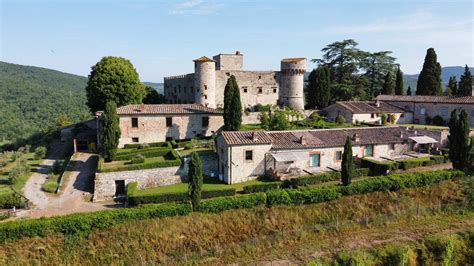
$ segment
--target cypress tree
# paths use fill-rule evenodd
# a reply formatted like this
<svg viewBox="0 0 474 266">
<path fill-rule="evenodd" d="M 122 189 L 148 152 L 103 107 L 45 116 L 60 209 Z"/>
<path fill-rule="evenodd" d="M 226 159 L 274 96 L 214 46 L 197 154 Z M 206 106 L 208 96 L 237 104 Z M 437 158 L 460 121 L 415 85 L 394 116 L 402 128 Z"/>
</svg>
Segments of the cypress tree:
<svg viewBox="0 0 474 266">
<path fill-rule="evenodd" d="M 412 95 L 412 91 L 411 86 L 408 86 L 407 91 L 407 95 Z"/>
<path fill-rule="evenodd" d="M 103 127 L 101 136 L 102 142 L 102 154 L 104 157 L 105 161 L 109 162 L 114 160 L 121 132 L 119 126 L 119 118 L 116 112 L 116 103 L 113 101 L 108 101 L 105 106 L 105 110 L 102 116 L 102 123 Z"/>
<path fill-rule="evenodd" d="M 320 69 L 320 75 L 317 76 L 317 85 L 319 93 L 320 93 L 318 109 L 322 109 L 326 107 L 329 106 L 331 99 L 330 74 L 330 70 L 328 66 L 321 66 Z"/>
<path fill-rule="evenodd" d="M 448 83 L 447 88 L 447 89 L 449 88 L 451 92 L 451 95 L 455 96 L 458 95 L 457 83 L 456 76 L 451 76 Z"/>
<path fill-rule="evenodd" d="M 191 200 L 193 211 L 198 211 L 201 199 L 202 189 L 203 184 L 202 167 L 202 163 L 200 158 L 197 152 L 193 152 L 191 155 L 191 160 L 189 161 L 188 180 L 188 192 Z"/>
<path fill-rule="evenodd" d="M 227 81 L 224 92 L 224 103 L 223 114 L 224 126 L 224 130 L 228 131 L 232 128 L 230 124 L 232 120 L 231 108 L 234 90 L 233 87 L 233 83 L 230 77 Z"/>
<path fill-rule="evenodd" d="M 429 48 L 425 57 L 423 67 L 418 78 L 417 84 L 416 95 L 441 95 L 441 67 L 437 60 L 437 56 L 435 51 L 433 48 Z"/>
<path fill-rule="evenodd" d="M 450 149 L 449 152 L 450 159 L 452 162 L 454 170 L 455 169 L 463 170 L 469 168 L 469 159 L 471 147 L 471 141 L 469 135 L 470 130 L 469 125 L 469 120 L 467 112 L 462 109 L 458 117 L 456 110 L 452 110 L 451 117 L 449 123 L 449 135 L 448 137 Z"/>
<path fill-rule="evenodd" d="M 384 80 L 384 84 L 382 90 L 382 94 L 387 95 L 393 95 L 395 92 L 395 84 L 393 80 L 392 76 L 390 72 L 388 72 L 385 76 Z"/>
<path fill-rule="evenodd" d="M 401 67 L 398 67 L 396 75 L 396 79 L 395 92 L 396 95 L 403 95 L 404 93 L 403 77 L 403 73 L 400 68 Z"/>
<path fill-rule="evenodd" d="M 317 104 L 318 92 L 317 94 L 316 79 L 318 70 L 317 69 L 313 69 L 310 74 L 308 78 L 307 92 L 306 99 L 308 109 L 316 109 Z"/>
<path fill-rule="evenodd" d="M 471 96 L 472 94 L 472 76 L 469 68 L 466 64 L 465 69 L 463 74 L 461 77 L 459 82 L 458 93 L 459 96 Z"/>
<path fill-rule="evenodd" d="M 343 185 L 346 186 L 350 184 L 354 173 L 353 156 L 352 149 L 352 145 L 350 137 L 348 136 L 345 143 L 344 147 L 344 151 L 342 156 L 341 169 L 341 180 Z"/>
<path fill-rule="evenodd" d="M 240 89 L 237 82 L 235 78 L 235 76 L 231 76 L 231 77 L 233 84 L 233 90 L 234 90 L 233 94 L 233 98 L 231 107 L 232 121 L 231 119 L 232 129 L 230 130 L 237 131 L 240 129 L 242 122 L 242 105 L 240 95 Z"/>
</svg>

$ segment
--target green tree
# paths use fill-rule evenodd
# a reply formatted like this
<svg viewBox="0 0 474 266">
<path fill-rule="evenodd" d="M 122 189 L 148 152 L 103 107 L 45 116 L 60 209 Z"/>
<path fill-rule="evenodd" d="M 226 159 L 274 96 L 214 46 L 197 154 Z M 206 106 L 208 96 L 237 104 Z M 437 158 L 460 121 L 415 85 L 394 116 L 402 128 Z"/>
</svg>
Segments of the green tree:
<svg viewBox="0 0 474 266">
<path fill-rule="evenodd" d="M 458 93 L 457 95 L 462 96 L 471 96 L 472 94 L 472 84 L 473 86 L 472 80 L 472 76 L 469 68 L 466 64 L 465 69 L 463 74 L 461 77 L 459 82 Z"/>
<path fill-rule="evenodd" d="M 66 114 L 62 114 L 56 118 L 56 128 L 60 128 L 71 124 L 71 122 L 70 117 Z"/>
<path fill-rule="evenodd" d="M 188 192 L 191 199 L 192 206 L 194 211 L 198 211 L 200 206 L 201 196 L 203 183 L 202 168 L 202 163 L 200 158 L 197 152 L 193 152 L 191 155 L 191 160 L 189 161 L 188 182 Z"/>
<path fill-rule="evenodd" d="M 458 95 L 458 91 L 457 84 L 456 76 L 451 76 L 449 79 L 449 81 L 446 90 L 450 89 L 451 95 L 455 96 Z"/>
<path fill-rule="evenodd" d="M 389 55 L 393 52 L 389 51 L 381 51 L 379 52 L 373 52 L 375 53 L 365 52 L 361 53 L 361 67 L 366 70 L 363 76 L 367 77 L 368 85 L 367 84 L 369 99 L 379 94 L 383 86 L 384 82 L 385 74 L 392 71 L 394 67 L 395 58 Z"/>
<path fill-rule="evenodd" d="M 146 86 L 145 88 L 146 94 L 142 101 L 142 103 L 147 104 L 161 104 L 165 103 L 165 99 L 164 95 L 158 93 L 158 91 L 154 88 L 150 86 Z"/>
<path fill-rule="evenodd" d="M 385 76 L 384 80 L 384 84 L 381 93 L 385 95 L 393 95 L 395 92 L 395 83 L 390 72 L 388 72 Z"/>
<path fill-rule="evenodd" d="M 45 158 L 47 153 L 47 148 L 43 146 L 40 146 L 36 148 L 35 151 L 34 157 L 36 160 Z"/>
<path fill-rule="evenodd" d="M 411 86 L 408 86 L 407 91 L 407 95 L 412 95 L 412 91 Z"/>
<path fill-rule="evenodd" d="M 313 69 L 308 77 L 308 84 L 306 88 L 307 93 L 306 94 L 306 98 L 305 98 L 308 110 L 309 109 L 316 109 L 318 98 L 317 84 L 316 79 L 317 79 L 318 71 L 317 69 Z"/>
<path fill-rule="evenodd" d="M 449 155 L 453 165 L 453 169 L 465 170 L 470 166 L 469 162 L 471 146 L 471 140 L 469 136 L 470 131 L 469 124 L 469 120 L 467 112 L 463 108 L 458 117 L 457 113 L 457 109 L 452 111 L 451 116 L 449 123 L 449 134 L 448 138 L 449 142 Z"/>
<path fill-rule="evenodd" d="M 146 94 L 145 87 L 139 80 L 139 76 L 137 72 L 130 61 L 124 58 L 108 56 L 102 58 L 99 62 L 94 65 L 88 79 L 86 90 L 87 94 L 87 103 L 92 113 L 100 110 L 104 110 L 106 103 L 111 101 L 115 102 L 118 107 L 134 103 L 140 103 Z"/>
<path fill-rule="evenodd" d="M 307 98 L 307 102 L 308 108 L 313 109 L 322 109 L 326 107 L 330 104 L 331 99 L 330 74 L 330 70 L 327 66 L 323 65 L 312 71 L 309 76 L 309 80 Z"/>
<path fill-rule="evenodd" d="M 223 116 L 224 120 L 224 130 L 229 131 L 239 131 L 242 121 L 242 108 L 240 96 L 240 90 L 236 81 L 235 76 L 232 75 L 227 81 L 224 92 L 224 108 L 223 112 L 224 112 Z"/>
<path fill-rule="evenodd" d="M 341 180 L 343 185 L 346 186 L 350 184 L 353 176 L 354 174 L 354 167 L 351 138 L 348 136 L 345 143 L 344 147 L 344 151 L 342 155 L 341 170 Z"/>
<path fill-rule="evenodd" d="M 396 75 L 395 93 L 397 95 L 403 95 L 404 93 L 404 88 L 403 73 L 400 68 L 401 67 L 398 67 Z"/>
<path fill-rule="evenodd" d="M 267 112 L 262 112 L 260 115 L 260 124 L 262 129 L 266 130 L 270 130 L 270 118 Z"/>
<path fill-rule="evenodd" d="M 119 142 L 120 134 L 121 134 L 119 126 L 119 118 L 116 111 L 116 105 L 114 101 L 110 101 L 106 103 L 105 110 L 102 116 L 102 127 L 101 142 L 102 140 L 101 146 L 102 154 L 104 157 L 105 161 L 109 162 L 114 160 L 116 154 L 117 148 Z"/>
<path fill-rule="evenodd" d="M 442 95 L 441 82 L 441 67 L 437 60 L 437 56 L 435 51 L 433 48 L 429 48 L 425 57 L 423 67 L 418 78 L 417 84 L 416 95 Z"/>
</svg>

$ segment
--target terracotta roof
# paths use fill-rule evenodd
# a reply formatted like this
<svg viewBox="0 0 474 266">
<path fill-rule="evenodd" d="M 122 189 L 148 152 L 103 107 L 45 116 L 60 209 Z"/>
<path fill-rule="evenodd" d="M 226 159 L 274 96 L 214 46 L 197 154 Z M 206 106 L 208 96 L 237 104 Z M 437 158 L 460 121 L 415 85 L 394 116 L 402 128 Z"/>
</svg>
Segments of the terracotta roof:
<svg viewBox="0 0 474 266">
<path fill-rule="evenodd" d="M 199 104 L 133 104 L 124 106 L 117 108 L 117 115 L 127 115 L 132 114 L 136 115 L 145 114 L 222 114 L 222 111 L 204 106 Z"/>
<path fill-rule="evenodd" d="M 263 144 L 272 143 L 272 149 L 305 149 L 331 147 L 340 147 L 344 146 L 347 136 L 351 137 L 358 136 L 358 141 L 353 140 L 353 145 L 381 144 L 400 143 L 406 141 L 410 137 L 424 135 L 437 139 L 439 142 L 440 133 L 435 131 L 415 129 L 415 130 L 394 126 L 387 127 L 350 128 L 326 129 L 305 130 L 283 131 L 270 131 L 266 132 L 262 131 L 248 132 L 223 132 L 222 134 L 226 142 L 230 145 L 242 145 Z M 252 140 L 252 133 L 258 134 L 256 142 Z"/>
<path fill-rule="evenodd" d="M 335 106 L 336 105 L 346 109 L 352 113 L 355 114 L 378 113 L 402 113 L 406 110 L 385 102 L 379 102 L 379 106 L 377 106 L 375 101 L 342 101 L 340 102 L 336 102 Z"/>
<path fill-rule="evenodd" d="M 379 95 L 376 99 L 383 101 L 387 101 L 410 102 L 415 102 L 422 103 L 420 102 L 433 103 L 442 103 L 465 104 L 474 104 L 474 96 L 433 96 L 411 95 Z"/>
<path fill-rule="evenodd" d="M 192 61 L 197 62 L 215 62 L 215 61 L 205 56 L 203 56 L 194 60 Z"/>
<path fill-rule="evenodd" d="M 228 145 L 237 145 L 260 144 L 270 144 L 272 143 L 272 139 L 268 137 L 266 133 L 263 131 L 256 131 L 252 132 L 246 131 L 247 132 L 241 131 L 224 131 L 223 130 L 222 135 L 225 141 Z"/>
<path fill-rule="evenodd" d="M 304 60 L 306 60 L 306 58 L 284 58 L 286 59 L 282 59 L 281 62 L 288 63 L 294 62 L 298 62 Z"/>
</svg>

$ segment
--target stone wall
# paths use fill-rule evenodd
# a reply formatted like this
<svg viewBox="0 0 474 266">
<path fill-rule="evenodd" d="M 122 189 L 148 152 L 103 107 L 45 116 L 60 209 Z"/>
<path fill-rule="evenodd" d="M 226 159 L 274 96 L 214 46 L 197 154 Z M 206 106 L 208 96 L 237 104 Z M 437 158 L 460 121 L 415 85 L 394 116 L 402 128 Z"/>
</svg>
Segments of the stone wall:
<svg viewBox="0 0 474 266">
<path fill-rule="evenodd" d="M 200 136 L 210 136 L 216 132 L 223 124 L 223 117 L 219 114 L 193 114 L 191 115 L 175 115 L 171 116 L 161 115 L 142 115 L 138 116 L 128 115 L 121 115 L 119 123 L 121 134 L 119 142 L 119 148 L 123 147 L 125 144 L 163 142 L 169 138 L 177 140 L 182 139 L 189 139 Z M 132 117 L 138 117 L 138 127 L 133 129 L 131 121 Z M 166 117 L 172 117 L 172 126 L 167 128 L 166 124 Z M 203 128 L 203 118 L 209 117 L 209 126 Z M 138 138 L 138 142 L 133 142 L 133 138 Z"/>
<path fill-rule="evenodd" d="M 191 103 L 195 103 L 195 98 L 194 77 L 194 73 L 190 73 L 192 74 L 180 75 L 182 76 L 166 77 L 164 80 L 164 95 L 168 103 L 181 104 Z"/>
<path fill-rule="evenodd" d="M 213 57 L 214 58 L 212 59 L 216 61 L 216 70 L 243 70 L 243 55 L 237 52 L 236 54 L 220 54 Z"/>
</svg>

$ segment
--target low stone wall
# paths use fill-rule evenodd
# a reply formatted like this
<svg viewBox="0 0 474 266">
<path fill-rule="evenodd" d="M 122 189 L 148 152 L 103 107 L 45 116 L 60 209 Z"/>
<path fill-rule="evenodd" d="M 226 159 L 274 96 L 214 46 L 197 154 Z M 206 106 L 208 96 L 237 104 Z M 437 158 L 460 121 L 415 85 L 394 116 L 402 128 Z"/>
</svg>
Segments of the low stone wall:
<svg viewBox="0 0 474 266">
<path fill-rule="evenodd" d="M 184 164 L 180 167 L 175 167 L 159 168 L 140 170 L 102 173 L 96 173 L 95 180 L 95 186 L 93 202 L 109 200 L 116 194 L 116 186 L 115 181 L 123 180 L 126 186 L 131 182 L 138 182 L 138 189 L 142 189 L 156 187 L 165 186 L 180 183 L 187 180 L 188 168 L 188 163 L 191 157 L 184 157 Z M 217 164 L 217 155 L 205 155 L 201 157 L 203 175 L 208 176 L 217 176 L 218 171 Z"/>
</svg>

